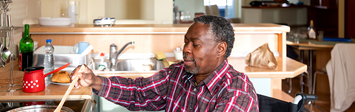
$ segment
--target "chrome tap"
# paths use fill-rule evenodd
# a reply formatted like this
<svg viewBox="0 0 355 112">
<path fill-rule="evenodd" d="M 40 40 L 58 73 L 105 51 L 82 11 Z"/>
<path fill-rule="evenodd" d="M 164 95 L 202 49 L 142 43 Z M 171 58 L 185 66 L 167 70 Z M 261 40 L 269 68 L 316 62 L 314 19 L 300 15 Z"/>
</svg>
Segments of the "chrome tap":
<svg viewBox="0 0 355 112">
<path fill-rule="evenodd" d="M 110 46 L 110 53 L 109 58 L 111 63 L 110 68 L 111 70 L 112 68 L 112 67 L 116 65 L 117 59 L 118 57 L 122 52 L 128 45 L 134 45 L 134 43 L 136 42 L 133 41 L 126 43 L 119 51 L 115 51 L 117 50 L 117 47 L 113 42 Z"/>
</svg>

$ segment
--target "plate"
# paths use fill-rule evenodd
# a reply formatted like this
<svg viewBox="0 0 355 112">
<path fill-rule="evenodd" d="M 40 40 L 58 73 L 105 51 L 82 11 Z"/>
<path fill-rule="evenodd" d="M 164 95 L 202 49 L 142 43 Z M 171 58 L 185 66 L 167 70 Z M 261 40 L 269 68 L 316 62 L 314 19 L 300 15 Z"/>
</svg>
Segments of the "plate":
<svg viewBox="0 0 355 112">
<path fill-rule="evenodd" d="M 72 83 L 61 83 L 55 82 L 51 82 L 51 84 L 62 85 L 70 85 Z"/>
</svg>

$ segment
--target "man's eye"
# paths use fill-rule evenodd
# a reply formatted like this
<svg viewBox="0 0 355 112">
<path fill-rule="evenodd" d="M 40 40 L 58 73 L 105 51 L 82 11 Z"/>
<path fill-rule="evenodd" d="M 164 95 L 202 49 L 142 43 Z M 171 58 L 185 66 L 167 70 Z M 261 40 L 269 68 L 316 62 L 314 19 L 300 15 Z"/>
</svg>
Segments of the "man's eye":
<svg viewBox="0 0 355 112">
<path fill-rule="evenodd" d="M 200 45 L 198 44 L 193 44 L 194 47 L 198 47 Z"/>
</svg>

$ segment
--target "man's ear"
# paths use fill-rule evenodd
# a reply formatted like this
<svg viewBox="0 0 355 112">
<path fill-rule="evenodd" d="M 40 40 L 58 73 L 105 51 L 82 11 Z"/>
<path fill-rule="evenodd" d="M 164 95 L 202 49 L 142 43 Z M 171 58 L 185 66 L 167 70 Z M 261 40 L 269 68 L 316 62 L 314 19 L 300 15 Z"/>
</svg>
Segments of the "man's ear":
<svg viewBox="0 0 355 112">
<path fill-rule="evenodd" d="M 226 54 L 227 47 L 227 43 L 225 42 L 220 42 L 218 46 L 217 45 L 217 50 L 218 56 L 223 56 L 223 58 Z"/>
</svg>

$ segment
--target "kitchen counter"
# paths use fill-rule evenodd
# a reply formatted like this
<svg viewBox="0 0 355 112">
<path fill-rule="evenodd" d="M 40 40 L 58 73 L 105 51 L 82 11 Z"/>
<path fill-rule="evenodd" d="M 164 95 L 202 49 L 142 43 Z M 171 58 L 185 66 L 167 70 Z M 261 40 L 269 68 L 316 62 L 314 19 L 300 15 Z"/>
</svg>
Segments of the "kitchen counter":
<svg viewBox="0 0 355 112">
<path fill-rule="evenodd" d="M 276 69 L 269 69 L 253 67 L 249 66 L 245 64 L 245 57 L 229 57 L 228 61 L 233 67 L 235 69 L 240 72 L 247 74 L 249 78 L 282 78 L 280 79 L 290 78 L 294 77 L 302 73 L 307 70 L 307 66 L 304 64 L 289 58 L 287 58 L 284 61 L 282 57 L 276 57 L 278 64 Z M 131 78 L 144 77 L 148 77 L 152 75 L 157 72 L 124 72 L 116 73 L 118 72 L 115 72 L 111 73 L 97 73 L 97 75 L 109 77 L 110 76 L 121 76 Z M 171 61 L 175 61 L 174 57 L 170 57 L 166 60 Z"/>
<path fill-rule="evenodd" d="M 20 90 L 15 91 L 11 92 L 4 92 L 0 91 L 0 101 L 32 101 L 37 100 L 35 101 L 54 100 L 61 100 L 69 86 L 69 84 L 59 84 L 61 85 L 48 83 L 46 81 L 46 87 L 44 91 L 33 93 L 27 93 Z M 91 99 L 92 92 L 91 88 L 87 87 L 83 87 L 79 89 L 74 88 L 68 97 L 68 100 L 76 100 Z M 24 76 L 24 71 L 19 71 L 18 66 L 18 60 L 15 60 L 13 64 L 14 64 L 14 77 L 13 75 L 14 81 L 13 79 L 14 84 L 16 84 L 21 85 L 21 86 L 15 86 L 15 88 L 22 88 L 23 74 Z M 7 63 L 6 66 L 1 68 L 0 67 L 0 72 L 3 76 L 0 78 L 1 82 L 0 81 L 0 86 L 7 85 L 8 83 L 9 71 L 10 67 Z M 6 87 L 2 88 L 0 89 L 2 90 L 6 90 Z"/>
<path fill-rule="evenodd" d="M 0 101 L 23 101 L 44 100 L 61 100 L 69 86 L 70 85 L 64 85 L 48 84 L 45 89 L 44 91 L 33 93 L 28 93 L 21 91 L 23 90 L 19 90 L 12 92 L 0 92 Z M 92 94 L 91 88 L 87 87 L 82 87 L 84 88 L 76 89 L 74 88 L 71 92 L 67 99 L 70 100 L 74 100 L 91 99 L 91 92 Z"/>
<path fill-rule="evenodd" d="M 139 33 L 137 34 L 144 33 L 152 33 L 157 34 L 161 33 L 162 34 L 177 33 L 177 34 L 181 33 L 185 34 L 191 24 L 118 24 L 111 27 L 108 27 L 94 26 L 91 24 L 74 24 L 76 25 L 64 26 L 51 26 L 31 25 L 30 28 L 30 33 L 33 34 L 130 34 Z M 291 29 L 287 26 L 278 25 L 276 24 L 265 23 L 261 24 L 231 24 L 234 28 L 235 33 L 239 33 L 262 32 L 272 32 L 277 33 L 286 32 L 290 30 Z"/>
</svg>

